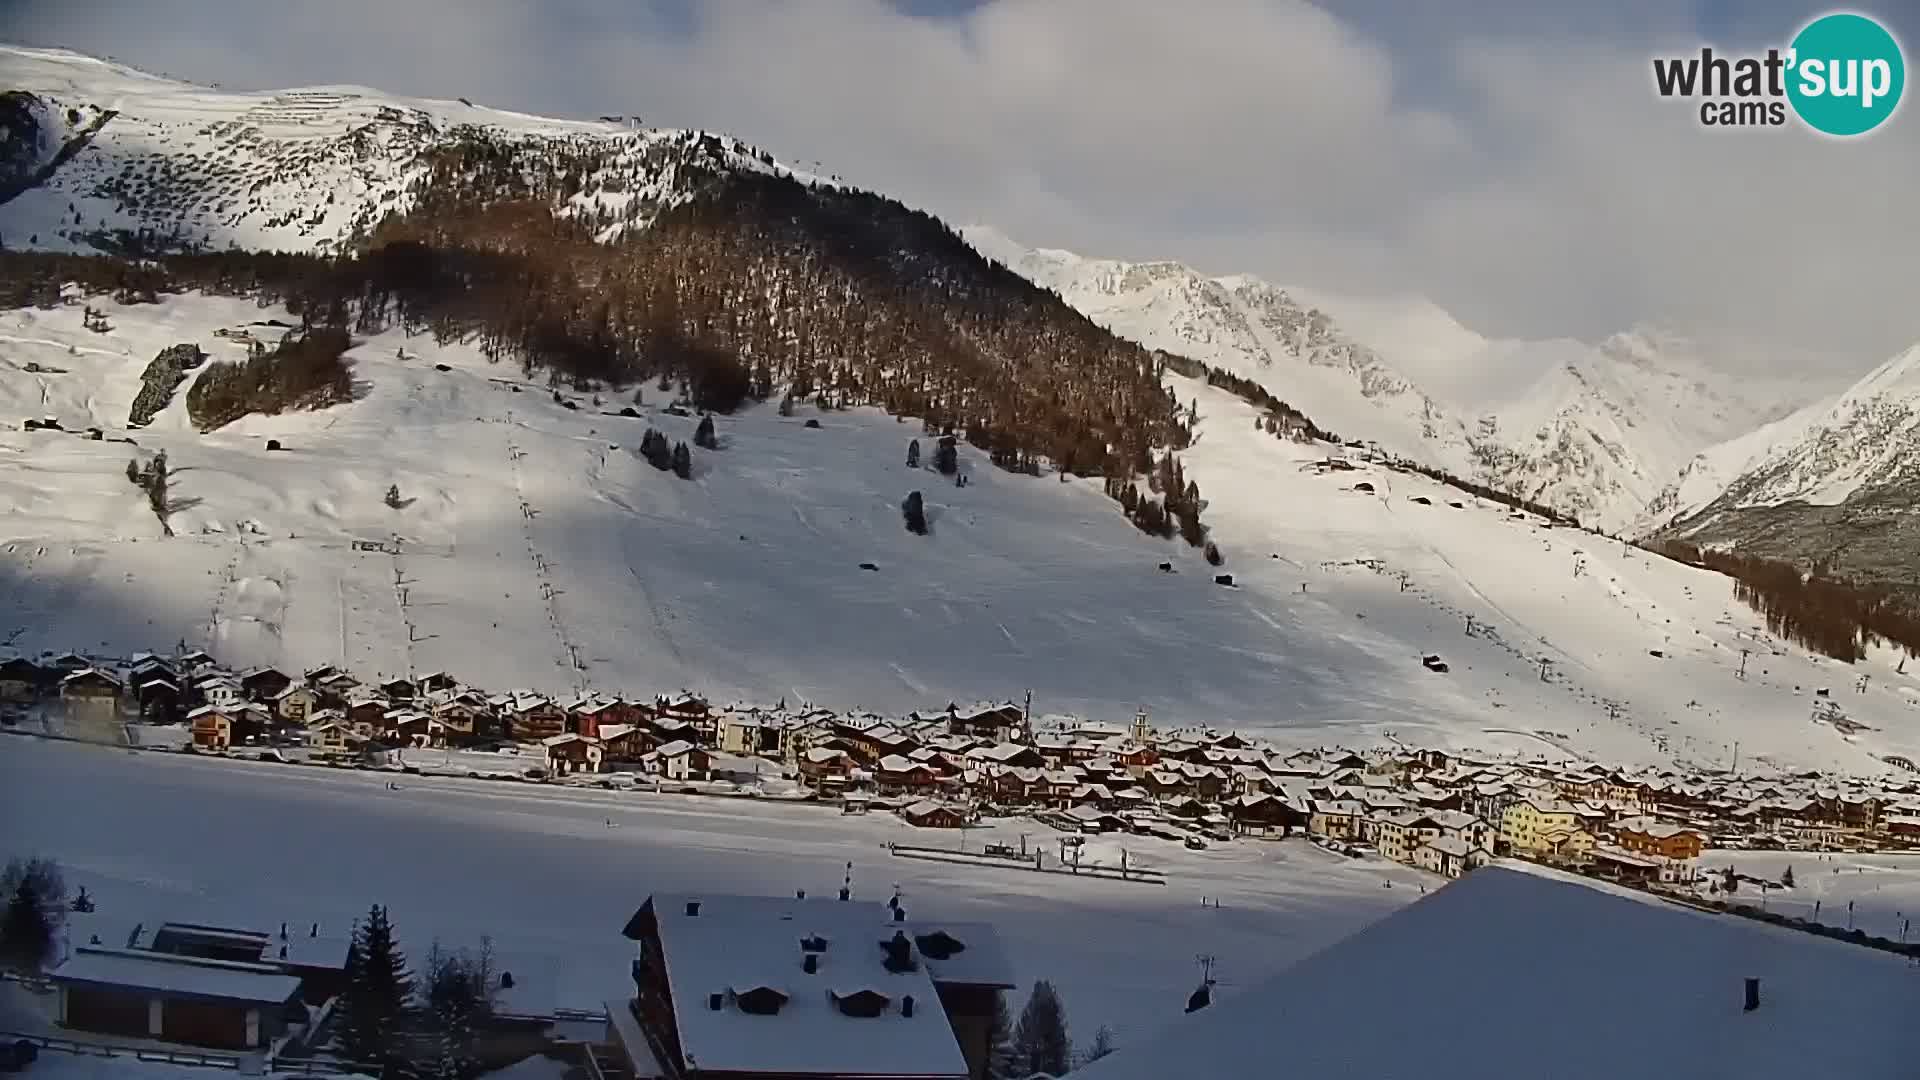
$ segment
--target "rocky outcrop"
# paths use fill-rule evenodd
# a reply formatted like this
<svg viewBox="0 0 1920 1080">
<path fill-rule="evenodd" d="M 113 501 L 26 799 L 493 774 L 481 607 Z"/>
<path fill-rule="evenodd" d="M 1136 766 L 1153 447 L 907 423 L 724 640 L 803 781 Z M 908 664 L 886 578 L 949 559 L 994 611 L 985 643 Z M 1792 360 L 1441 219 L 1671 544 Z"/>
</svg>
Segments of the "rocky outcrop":
<svg viewBox="0 0 1920 1080">
<path fill-rule="evenodd" d="M 142 386 L 132 404 L 128 421 L 130 427 L 143 427 L 168 405 L 179 385 L 187 379 L 187 372 L 200 366 L 207 357 L 194 343 L 182 343 L 163 349 L 148 366 L 142 376 Z"/>
</svg>

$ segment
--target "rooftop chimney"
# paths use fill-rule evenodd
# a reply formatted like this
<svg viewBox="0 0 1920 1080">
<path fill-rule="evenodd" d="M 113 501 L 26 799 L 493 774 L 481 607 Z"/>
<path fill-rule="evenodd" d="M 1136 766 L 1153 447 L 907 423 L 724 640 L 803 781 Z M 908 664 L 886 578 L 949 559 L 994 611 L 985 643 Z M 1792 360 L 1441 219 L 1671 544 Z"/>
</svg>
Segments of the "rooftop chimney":
<svg viewBox="0 0 1920 1080">
<path fill-rule="evenodd" d="M 903 999 L 901 1009 L 901 1014 L 903 1018 L 912 1018 L 914 1014 L 915 1001 L 912 995 L 906 995 Z"/>
<path fill-rule="evenodd" d="M 721 1011 L 724 1000 L 724 994 L 716 992 L 709 995 L 708 1002 L 710 1010 L 715 1011 Z"/>
<path fill-rule="evenodd" d="M 803 971 L 808 974 L 816 974 L 818 969 L 818 954 L 809 952 L 803 955 Z"/>
<path fill-rule="evenodd" d="M 1760 978 L 1750 977 L 1745 979 L 1745 992 L 1744 1011 L 1750 1012 L 1756 1010 L 1760 1003 Z"/>
<path fill-rule="evenodd" d="M 893 908 L 894 922 L 898 923 L 902 923 L 906 921 L 906 910 L 902 907 L 897 906 Z"/>
<path fill-rule="evenodd" d="M 804 888 L 796 890 L 796 898 L 802 900 L 806 899 L 806 892 Z"/>
<path fill-rule="evenodd" d="M 689 917 L 698 917 L 700 909 L 700 901 L 694 900 L 688 900 L 685 906 L 685 914 Z"/>
</svg>

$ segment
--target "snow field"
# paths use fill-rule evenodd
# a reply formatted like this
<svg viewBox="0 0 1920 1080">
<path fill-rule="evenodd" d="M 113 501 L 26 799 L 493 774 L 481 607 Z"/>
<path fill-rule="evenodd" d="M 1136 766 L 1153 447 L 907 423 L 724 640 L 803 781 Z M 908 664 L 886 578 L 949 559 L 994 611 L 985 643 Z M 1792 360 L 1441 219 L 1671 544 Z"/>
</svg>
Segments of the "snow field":
<svg viewBox="0 0 1920 1080">
<path fill-rule="evenodd" d="M 102 301 L 111 332 L 82 330 L 79 305 L 0 313 L 0 396 L 19 421 L 50 412 L 69 430 L 102 427 L 105 442 L 60 432 L 0 431 L 0 574 L 0 638 L 16 648 L 128 653 L 188 642 L 237 665 L 342 663 L 366 678 L 442 669 L 491 691 L 703 692 L 715 699 L 901 711 L 1033 691 L 1036 709 L 1116 722 L 1147 706 L 1160 727 L 1206 724 L 1258 732 L 1286 745 L 1401 743 L 1620 763 L 1742 760 L 1862 772 L 1882 771 L 1875 754 L 1920 752 L 1914 680 L 1873 657 L 1868 692 L 1852 693 L 1855 674 L 1768 638 L 1723 579 L 1515 514 L 1427 480 L 1363 465 L 1350 473 L 1312 470 L 1338 448 L 1287 443 L 1252 430 L 1254 410 L 1226 394 L 1177 378 L 1176 394 L 1201 402 L 1200 439 L 1182 455 L 1238 587 L 1218 587 L 1195 549 L 1138 534 L 1092 481 L 1007 475 L 963 447 L 966 488 L 903 460 L 920 427 L 870 410 L 779 417 L 770 405 L 719 419 L 721 451 L 697 451 L 691 482 L 651 469 L 635 453 L 646 426 L 690 443 L 696 418 L 666 413 L 667 394 L 648 384 L 638 419 L 611 415 L 632 402 L 633 390 L 554 395 L 465 345 L 381 333 L 352 350 L 360 400 L 322 412 L 250 417 L 201 436 L 185 420 L 184 386 L 147 429 L 124 428 L 140 371 L 162 347 L 193 340 L 216 358 L 243 353 L 215 328 L 275 335 L 277 313 L 244 301 L 188 295 L 133 308 Z M 171 539 L 123 473 L 128 459 L 166 449 L 173 470 Z M 1849 737 L 1809 719 L 1813 689 L 1826 686 L 1866 731 Z M 932 535 L 908 535 L 898 505 L 915 488 L 925 493 Z M 1452 665 L 1444 676 L 1419 665 L 1432 652 Z M 1742 647 L 1753 650 L 1745 682 L 1734 677 Z M 402 509 L 384 505 L 388 484 L 400 488 Z"/>
</svg>

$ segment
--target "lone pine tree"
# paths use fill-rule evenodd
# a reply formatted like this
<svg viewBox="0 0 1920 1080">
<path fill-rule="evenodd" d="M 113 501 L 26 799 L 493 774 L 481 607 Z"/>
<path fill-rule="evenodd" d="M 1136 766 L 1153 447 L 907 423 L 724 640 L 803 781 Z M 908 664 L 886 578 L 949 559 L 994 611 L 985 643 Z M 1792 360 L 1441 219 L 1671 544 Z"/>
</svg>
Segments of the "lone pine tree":
<svg viewBox="0 0 1920 1080">
<path fill-rule="evenodd" d="M 392 1063 L 400 1057 L 399 1034 L 412 993 L 412 980 L 404 958 L 396 943 L 386 909 L 376 903 L 355 930 L 347 957 L 347 986 L 342 996 L 341 1045 L 351 1060 L 370 1063 Z"/>
<path fill-rule="evenodd" d="M 909 493 L 903 504 L 903 516 L 907 530 L 917 535 L 927 535 L 928 529 L 921 492 L 916 490 Z"/>
<path fill-rule="evenodd" d="M 1037 1072 L 1056 1077 L 1064 1076 L 1072 1063 L 1072 1048 L 1064 1006 L 1049 981 L 1042 980 L 1035 983 L 1014 1030 L 1012 1042 L 1015 1075 L 1025 1077 Z"/>
</svg>

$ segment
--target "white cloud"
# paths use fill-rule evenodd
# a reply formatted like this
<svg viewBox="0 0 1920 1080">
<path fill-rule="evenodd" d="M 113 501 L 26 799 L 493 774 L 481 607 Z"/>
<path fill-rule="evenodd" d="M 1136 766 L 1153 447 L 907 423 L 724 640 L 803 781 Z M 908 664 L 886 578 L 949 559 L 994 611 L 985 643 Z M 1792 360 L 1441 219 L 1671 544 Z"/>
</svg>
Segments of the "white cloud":
<svg viewBox="0 0 1920 1080">
<path fill-rule="evenodd" d="M 1686 105 L 1652 97 L 1647 65 L 1656 43 L 1631 20 L 1494 16 L 1401 18 L 1401 6 L 1354 0 L 1335 14 L 1297 2 L 1226 0 L 1197 5 L 1099 0 L 997 0 L 950 19 L 912 18 L 876 0 L 692 4 L 687 19 L 635 13 L 627 0 L 270 3 L 265 0 L 101 0 L 82 15 L 52 0 L 21 12 L 18 34 L 197 79 L 258 86 L 346 81 L 543 113 L 639 113 L 652 122 L 725 130 L 960 221 L 989 221 L 1024 241 L 1125 257 L 1165 257 L 1345 291 L 1423 291 L 1487 334 L 1598 336 L 1645 319 L 1825 352 L 1856 368 L 1920 337 L 1920 317 L 1906 295 L 1920 271 L 1920 211 L 1905 190 L 1920 171 L 1920 114 L 1908 109 L 1891 130 L 1853 145 L 1793 131 L 1705 132 Z M 1643 10 L 1663 49 L 1696 47 L 1710 36 L 1677 4 Z M 1765 20 L 1743 16 L 1738 44 L 1765 43 Z M 1803 13 L 1781 15 L 1783 35 Z"/>
</svg>

